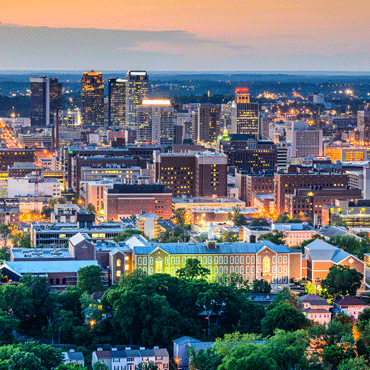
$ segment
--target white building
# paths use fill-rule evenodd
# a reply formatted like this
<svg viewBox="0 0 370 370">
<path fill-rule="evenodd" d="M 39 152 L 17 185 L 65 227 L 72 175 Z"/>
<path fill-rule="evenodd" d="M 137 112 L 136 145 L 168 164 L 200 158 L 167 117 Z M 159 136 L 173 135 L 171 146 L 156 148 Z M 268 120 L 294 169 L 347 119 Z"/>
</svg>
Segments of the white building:
<svg viewBox="0 0 370 370">
<path fill-rule="evenodd" d="M 42 176 L 28 175 L 24 177 L 17 178 L 12 177 L 8 178 L 8 197 L 33 196 L 48 196 L 56 198 L 61 196 L 61 183 L 57 179 L 51 178 L 46 179 Z"/>
</svg>

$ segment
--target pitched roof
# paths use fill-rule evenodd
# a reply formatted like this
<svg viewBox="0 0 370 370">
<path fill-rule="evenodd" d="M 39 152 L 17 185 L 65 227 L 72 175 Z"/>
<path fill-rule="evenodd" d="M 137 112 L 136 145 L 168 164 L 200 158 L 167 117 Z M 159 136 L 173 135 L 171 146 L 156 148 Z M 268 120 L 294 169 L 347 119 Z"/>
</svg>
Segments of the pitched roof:
<svg viewBox="0 0 370 370">
<path fill-rule="evenodd" d="M 111 352 L 109 351 L 97 351 L 99 350 L 95 351 L 96 355 L 98 359 L 110 359 L 111 357 Z"/>
<path fill-rule="evenodd" d="M 322 228 L 320 232 L 320 235 L 324 236 L 326 238 L 330 238 L 334 236 L 343 236 L 349 234 L 348 230 L 343 227 L 337 226 L 327 226 L 329 227 Z"/>
<path fill-rule="evenodd" d="M 70 241 L 72 245 L 76 245 L 86 240 L 89 242 L 91 242 L 91 238 L 85 233 L 81 233 L 79 232 L 70 238 L 69 241 Z"/>
<path fill-rule="evenodd" d="M 336 305 L 341 306 L 367 306 L 369 305 L 358 298 L 353 296 L 347 295 L 347 296 L 340 298 L 336 299 L 334 302 Z"/>
<path fill-rule="evenodd" d="M 198 339 L 193 338 L 188 336 L 184 336 L 177 339 L 173 340 L 174 343 L 178 345 L 180 345 L 186 343 L 191 343 L 200 342 L 200 340 Z"/>
<path fill-rule="evenodd" d="M 68 360 L 75 361 L 84 361 L 84 357 L 82 353 L 83 352 L 74 352 L 68 351 L 70 352 L 65 352 L 67 356 L 70 359 Z"/>
<path fill-rule="evenodd" d="M 307 294 L 303 296 L 297 298 L 299 301 L 309 303 L 316 306 L 325 305 L 329 305 L 329 303 L 323 298 L 317 295 L 313 294 Z"/>
<path fill-rule="evenodd" d="M 216 342 L 198 342 L 190 344 L 194 349 L 196 351 L 203 350 L 207 350 L 208 348 L 212 348 L 215 343 Z"/>
</svg>

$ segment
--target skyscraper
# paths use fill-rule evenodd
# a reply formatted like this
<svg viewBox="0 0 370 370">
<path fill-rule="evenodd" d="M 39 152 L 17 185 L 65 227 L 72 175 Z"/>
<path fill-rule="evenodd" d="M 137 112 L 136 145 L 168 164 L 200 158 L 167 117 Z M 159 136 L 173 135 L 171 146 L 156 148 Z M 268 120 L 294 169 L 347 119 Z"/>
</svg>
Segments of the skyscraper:
<svg viewBox="0 0 370 370">
<path fill-rule="evenodd" d="M 258 135 L 259 108 L 258 103 L 250 103 L 250 94 L 248 88 L 235 88 L 235 100 L 232 105 L 231 112 L 231 134 L 247 134 L 255 136 L 257 139 Z"/>
<path fill-rule="evenodd" d="M 360 134 L 360 144 L 363 145 L 369 145 L 370 143 L 370 108 L 367 104 L 364 109 L 363 111 L 358 111 L 357 114 L 357 128 Z"/>
<path fill-rule="evenodd" d="M 97 72 L 93 71 L 88 72 L 84 72 L 81 83 L 81 106 L 82 122 L 84 126 L 95 125 L 104 125 L 104 80 L 101 72 Z"/>
<path fill-rule="evenodd" d="M 117 78 L 109 78 L 108 93 L 109 104 L 108 111 L 108 118 L 109 126 L 125 126 L 126 102 L 126 80 Z"/>
<path fill-rule="evenodd" d="M 58 110 L 62 110 L 62 84 L 58 82 L 58 78 L 48 78 L 46 75 L 39 78 L 30 78 L 31 96 L 31 114 L 30 112 L 32 126 L 48 126 L 53 120 L 53 114 Z"/>
<path fill-rule="evenodd" d="M 141 106 L 137 110 L 137 141 L 141 143 L 150 142 L 155 142 L 163 146 L 168 146 L 174 144 L 174 118 L 175 112 L 170 100 L 166 99 L 144 99 Z"/>
<path fill-rule="evenodd" d="M 219 105 L 207 104 L 201 104 L 198 108 L 197 121 L 196 123 L 198 127 L 193 131 L 197 133 L 197 137 L 193 140 L 198 142 L 207 143 L 215 142 L 220 132 L 220 127 L 221 109 Z"/>
<path fill-rule="evenodd" d="M 146 98 L 148 93 L 148 76 L 146 71 L 128 71 L 126 77 L 127 82 L 126 83 L 126 126 L 136 128 L 136 112 L 140 105 L 142 100 Z"/>
</svg>

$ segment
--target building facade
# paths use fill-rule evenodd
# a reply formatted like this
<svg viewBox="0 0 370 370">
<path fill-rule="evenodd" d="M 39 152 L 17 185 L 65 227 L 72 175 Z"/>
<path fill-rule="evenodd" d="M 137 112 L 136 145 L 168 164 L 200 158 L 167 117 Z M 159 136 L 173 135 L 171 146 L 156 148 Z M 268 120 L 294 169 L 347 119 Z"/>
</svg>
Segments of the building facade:
<svg viewBox="0 0 370 370">
<path fill-rule="evenodd" d="M 117 126 L 124 127 L 126 118 L 126 85 L 127 81 L 125 79 L 117 78 L 110 78 L 108 86 L 108 105 L 109 103 L 108 112 L 108 120 L 109 126 Z"/>
</svg>

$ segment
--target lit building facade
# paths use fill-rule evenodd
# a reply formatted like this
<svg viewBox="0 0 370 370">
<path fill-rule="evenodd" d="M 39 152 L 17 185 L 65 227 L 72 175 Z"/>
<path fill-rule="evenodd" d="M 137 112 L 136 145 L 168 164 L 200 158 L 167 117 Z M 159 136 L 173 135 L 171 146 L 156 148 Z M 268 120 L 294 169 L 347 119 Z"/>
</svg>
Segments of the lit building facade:
<svg viewBox="0 0 370 370">
<path fill-rule="evenodd" d="M 108 111 L 108 118 L 109 126 L 125 126 L 126 114 L 126 80 L 118 78 L 110 78 L 108 86 L 108 100 L 109 104 Z"/>
</svg>

